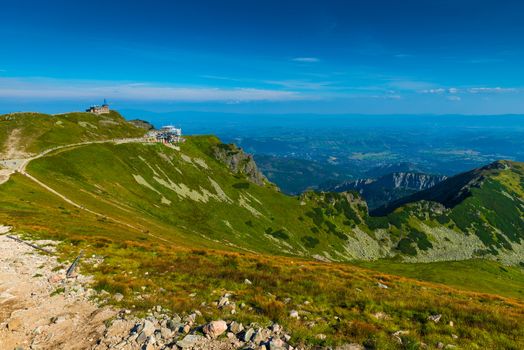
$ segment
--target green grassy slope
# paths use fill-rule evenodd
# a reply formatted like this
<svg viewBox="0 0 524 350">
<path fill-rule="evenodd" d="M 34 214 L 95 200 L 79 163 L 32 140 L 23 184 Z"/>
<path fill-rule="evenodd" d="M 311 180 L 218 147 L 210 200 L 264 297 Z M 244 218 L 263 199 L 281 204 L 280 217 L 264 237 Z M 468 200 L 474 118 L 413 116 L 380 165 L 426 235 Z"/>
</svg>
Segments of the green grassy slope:
<svg viewBox="0 0 524 350">
<path fill-rule="evenodd" d="M 524 341 L 524 334 L 521 325 L 524 320 L 524 307 L 520 301 L 481 294 L 471 293 L 366 270 L 346 264 L 313 262 L 303 259 L 209 249 L 201 241 L 197 248 L 188 238 L 178 240 L 174 232 L 167 241 L 96 216 L 67 204 L 18 173 L 0 187 L 0 223 L 14 225 L 14 231 L 29 237 L 61 239 L 58 251 L 66 267 L 82 249 L 87 257 L 95 256 L 103 260 L 82 260 L 81 269 L 94 276 L 94 287 L 98 290 L 123 293 L 124 299 L 116 306 L 130 309 L 139 314 L 159 304 L 180 314 L 197 309 L 203 313 L 196 322 L 220 318 L 228 320 L 232 319 L 246 323 L 255 321 L 266 325 L 275 320 L 292 333 L 292 343 L 325 346 L 344 343 L 359 343 L 375 349 L 419 349 L 422 342 L 434 348 L 438 341 L 465 349 L 489 348 L 520 349 Z M 232 293 L 231 299 L 237 303 L 237 313 L 233 316 L 228 308 L 218 310 L 212 303 L 226 292 Z M 390 335 L 398 330 L 409 331 L 402 338 L 402 346 Z M 303 317 L 298 321 L 288 317 L 290 310 L 298 310 Z M 436 324 L 426 318 L 435 314 L 442 314 L 442 320 Z M 389 286 L 386 290 L 376 287 L 379 281 Z M 315 334 L 326 334 L 326 339 L 315 338 Z M 116 303 L 110 297 L 101 302 Z M 252 285 L 243 283 L 247 277 Z M 129 222 L 134 223 L 134 218 L 129 216 Z"/>
<path fill-rule="evenodd" d="M 182 145 L 180 151 L 157 144 L 99 144 L 86 146 L 66 152 L 60 152 L 32 162 L 28 168 L 29 172 L 53 188 L 60 190 L 72 199 L 85 206 L 124 220 L 130 216 L 130 212 L 143 229 L 154 231 L 156 226 L 150 227 L 139 218 L 144 218 L 173 228 L 196 241 L 202 241 L 219 246 L 225 244 L 254 251 L 294 255 L 310 255 L 326 251 L 344 253 L 342 246 L 346 241 L 346 235 L 328 227 L 315 225 L 313 212 L 316 205 L 315 201 L 282 195 L 271 186 L 259 186 L 248 181 L 244 176 L 232 174 L 226 167 L 211 156 L 211 147 L 219 143 L 215 137 L 191 137 Z M 169 230 L 161 229 L 162 233 L 170 234 Z"/>
<path fill-rule="evenodd" d="M 418 259 L 424 259 L 419 253 L 426 256 L 424 261 L 441 260 L 455 260 L 460 255 L 461 259 L 469 258 L 458 253 L 453 256 L 445 254 L 457 248 L 470 251 L 469 257 L 485 257 L 513 264 L 522 264 L 524 260 L 524 163 L 500 161 L 444 181 L 433 188 L 402 200 L 403 204 L 394 211 L 381 219 L 389 222 L 389 232 L 402 238 L 397 245 L 397 249 L 408 255 L 417 255 Z"/>
<path fill-rule="evenodd" d="M 134 137 L 142 136 L 146 131 L 129 123 L 117 112 L 112 111 L 108 114 L 98 116 L 90 113 L 71 113 L 56 115 L 51 115 L 36 113 L 16 113 L 0 115 L 0 155 L 6 153 L 8 146 L 14 146 L 24 153 L 37 153 L 52 147 L 87 141 Z"/>
<path fill-rule="evenodd" d="M 399 255 L 413 261 L 461 260 L 480 257 L 500 259 L 505 263 L 518 264 L 522 261 L 524 229 L 523 211 L 522 164 L 509 162 L 507 167 L 493 168 L 471 187 L 463 200 L 452 208 L 445 208 L 437 203 L 424 201 L 406 204 L 384 217 L 368 217 L 366 203 L 355 193 L 320 193 L 308 192 L 299 197 L 285 196 L 269 185 L 255 185 L 243 174 L 235 174 L 214 157 L 214 147 L 221 145 L 217 138 L 209 136 L 189 137 L 179 150 L 156 144 L 95 144 L 55 153 L 32 162 L 28 168 L 29 172 L 53 188 L 69 194 L 70 198 L 92 210 L 96 209 L 108 216 L 126 220 L 131 214 L 142 230 L 172 235 L 171 231 L 196 243 L 202 242 L 209 246 L 229 246 L 233 249 L 288 255 L 307 256 L 331 260 L 374 259 Z M 447 194 L 442 187 L 438 191 L 446 197 L 457 191 L 452 185 Z"/>
<path fill-rule="evenodd" d="M 519 267 L 513 267 L 503 266 L 497 262 L 477 259 L 475 260 L 453 261 L 426 263 L 401 263 L 389 260 L 381 260 L 370 262 L 358 262 L 357 265 L 390 274 L 405 276 L 431 282 L 445 284 L 466 290 L 500 295 L 524 300 L 524 270 Z"/>
</svg>

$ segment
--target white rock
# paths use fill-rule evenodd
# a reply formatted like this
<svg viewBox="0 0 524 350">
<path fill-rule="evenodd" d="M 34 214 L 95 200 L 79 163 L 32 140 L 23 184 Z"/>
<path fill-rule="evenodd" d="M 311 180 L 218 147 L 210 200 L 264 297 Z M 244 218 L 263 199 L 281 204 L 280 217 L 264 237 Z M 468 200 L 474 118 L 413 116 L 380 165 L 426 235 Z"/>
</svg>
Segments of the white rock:
<svg viewBox="0 0 524 350">
<path fill-rule="evenodd" d="M 435 314 L 437 315 L 432 315 L 428 316 L 428 320 L 432 321 L 436 323 L 438 323 L 440 320 L 442 316 L 441 314 Z"/>
<path fill-rule="evenodd" d="M 225 296 L 221 297 L 218 303 L 218 308 L 221 308 L 229 304 L 229 298 Z"/>
<path fill-rule="evenodd" d="M 390 288 L 386 285 L 380 282 L 378 282 L 377 285 L 379 288 L 383 289 L 387 289 Z"/>
</svg>

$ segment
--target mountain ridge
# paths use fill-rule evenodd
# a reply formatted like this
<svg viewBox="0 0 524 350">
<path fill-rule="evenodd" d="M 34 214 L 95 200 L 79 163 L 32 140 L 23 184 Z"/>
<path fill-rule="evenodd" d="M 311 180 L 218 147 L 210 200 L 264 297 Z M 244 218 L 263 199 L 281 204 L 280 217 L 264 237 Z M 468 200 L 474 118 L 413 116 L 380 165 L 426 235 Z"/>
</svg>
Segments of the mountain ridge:
<svg viewBox="0 0 524 350">
<path fill-rule="evenodd" d="M 408 195 L 432 187 L 448 177 L 441 175 L 434 175 L 415 172 L 394 172 L 382 176 L 378 178 L 371 178 L 359 179 L 351 181 L 345 181 L 333 186 L 323 187 L 322 190 L 327 191 L 341 192 L 348 191 L 356 191 L 362 195 L 366 200 L 371 209 L 377 208 L 389 202 L 399 199 Z"/>
</svg>

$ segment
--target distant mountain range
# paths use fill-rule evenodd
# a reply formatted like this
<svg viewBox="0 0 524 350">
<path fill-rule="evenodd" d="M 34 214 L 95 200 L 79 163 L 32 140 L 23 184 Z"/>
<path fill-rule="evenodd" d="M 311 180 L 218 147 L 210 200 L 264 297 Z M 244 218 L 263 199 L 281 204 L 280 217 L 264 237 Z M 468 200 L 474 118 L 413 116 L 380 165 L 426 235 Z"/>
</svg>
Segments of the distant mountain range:
<svg viewBox="0 0 524 350">
<path fill-rule="evenodd" d="M 364 197 L 370 209 L 374 209 L 401 198 L 432 187 L 447 178 L 445 175 L 433 175 L 414 172 L 393 172 L 375 179 L 371 178 L 364 179 L 360 179 L 353 181 L 346 181 L 335 185 L 322 187 L 321 189 L 327 191 L 341 192 L 350 191 L 355 191 Z"/>
</svg>

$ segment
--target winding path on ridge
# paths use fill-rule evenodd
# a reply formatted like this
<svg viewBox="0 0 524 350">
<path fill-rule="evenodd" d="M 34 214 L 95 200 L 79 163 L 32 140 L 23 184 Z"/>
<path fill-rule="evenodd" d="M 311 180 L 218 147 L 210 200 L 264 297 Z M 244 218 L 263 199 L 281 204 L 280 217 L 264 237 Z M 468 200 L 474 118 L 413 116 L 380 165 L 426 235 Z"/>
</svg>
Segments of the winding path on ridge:
<svg viewBox="0 0 524 350">
<path fill-rule="evenodd" d="M 51 153 L 60 150 L 65 150 L 93 144 L 114 143 L 114 144 L 137 143 L 148 143 L 144 138 L 123 138 L 121 139 L 116 139 L 89 141 L 65 145 L 50 148 L 38 154 L 28 158 L 0 160 L 0 185 L 8 181 L 11 175 L 17 172 L 27 177 L 49 192 L 59 197 L 66 202 L 75 207 L 90 213 L 96 216 L 108 219 L 114 222 L 125 226 L 140 232 L 144 232 L 144 228 L 137 227 L 121 220 L 114 218 L 108 216 L 92 210 L 81 205 L 75 202 L 63 194 L 55 190 L 33 176 L 26 171 L 27 166 L 31 161 L 42 158 Z M 173 243 L 168 240 L 150 233 L 147 234 L 149 235 L 166 242 Z"/>
</svg>

